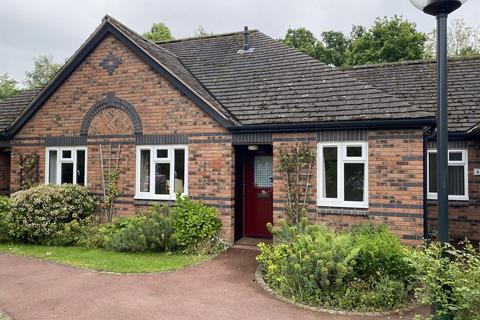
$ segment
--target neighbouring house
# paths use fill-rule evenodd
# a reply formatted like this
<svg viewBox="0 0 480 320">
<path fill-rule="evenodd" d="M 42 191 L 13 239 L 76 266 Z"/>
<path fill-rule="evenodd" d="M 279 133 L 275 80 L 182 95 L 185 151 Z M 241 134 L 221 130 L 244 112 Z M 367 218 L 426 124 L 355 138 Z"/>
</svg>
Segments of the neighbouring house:
<svg viewBox="0 0 480 320">
<path fill-rule="evenodd" d="M 311 180 L 312 191 L 308 203 L 309 221 L 343 227 L 369 221 L 385 223 L 406 242 L 416 243 L 435 228 L 435 69 L 431 62 L 418 62 L 359 67 L 345 70 L 325 65 L 255 30 L 159 43 L 150 42 L 107 15 L 101 24 L 51 81 L 41 90 L 24 92 L 18 96 L 0 102 L 0 187 L 3 192 L 10 193 L 37 183 L 74 183 L 87 185 L 93 194 L 102 195 L 104 184 L 101 173 L 118 161 L 120 194 L 115 203 L 117 215 L 132 214 L 159 201 L 173 203 L 176 193 L 182 193 L 220 209 L 224 236 L 230 243 L 243 237 L 268 237 L 266 222 L 276 223 L 284 214 L 285 186 L 277 168 L 279 150 L 305 143 L 315 150 L 317 159 Z M 480 58 L 451 61 L 451 132 L 450 175 L 452 236 L 480 239 L 480 172 L 479 134 L 480 130 Z"/>
</svg>

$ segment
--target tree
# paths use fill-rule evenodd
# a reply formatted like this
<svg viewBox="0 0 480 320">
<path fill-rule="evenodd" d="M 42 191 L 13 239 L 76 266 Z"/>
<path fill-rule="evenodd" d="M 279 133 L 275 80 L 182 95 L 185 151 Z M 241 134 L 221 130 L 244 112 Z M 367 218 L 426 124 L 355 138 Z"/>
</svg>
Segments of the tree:
<svg viewBox="0 0 480 320">
<path fill-rule="evenodd" d="M 0 74 L 0 100 L 10 97 L 11 97 L 17 94 L 19 90 L 16 88 L 17 82 L 16 80 L 12 78 L 6 73 L 4 74 Z"/>
<path fill-rule="evenodd" d="M 206 32 L 203 27 L 204 26 L 199 25 L 197 28 L 196 33 L 195 32 L 194 37 L 204 37 L 213 35 L 213 33 Z"/>
<path fill-rule="evenodd" d="M 289 46 L 297 49 L 317 59 L 318 53 L 318 43 L 319 43 L 314 35 L 311 31 L 307 29 L 302 27 L 302 28 L 295 29 L 289 28 L 285 37 L 282 42 Z"/>
<path fill-rule="evenodd" d="M 34 63 L 34 70 L 26 72 L 26 78 L 24 81 L 25 87 L 28 89 L 33 89 L 39 87 L 45 86 L 50 80 L 60 69 L 62 65 L 53 62 L 53 57 L 49 55 L 40 55 L 33 59 Z"/>
<path fill-rule="evenodd" d="M 425 45 L 427 38 L 426 34 L 417 31 L 415 24 L 406 20 L 398 16 L 391 18 L 377 18 L 371 28 L 365 31 L 365 30 L 356 29 L 357 38 L 353 40 L 351 46 L 346 54 L 346 65 L 354 65 L 372 63 L 380 63 L 422 59 L 424 57 Z"/>
<path fill-rule="evenodd" d="M 480 27 L 475 28 L 467 25 L 463 18 L 455 18 L 449 23 L 448 30 L 448 53 L 450 57 L 464 57 L 480 55 Z M 436 30 L 433 30 L 428 36 L 428 40 L 426 46 L 426 57 L 435 57 L 436 53 Z"/>
<path fill-rule="evenodd" d="M 169 28 L 164 23 L 160 22 L 158 23 L 154 23 L 151 28 L 150 32 L 143 33 L 143 37 L 154 42 L 166 41 L 170 40 L 174 40 L 174 38 Z"/>
<path fill-rule="evenodd" d="M 331 65 L 337 66 L 341 66 L 345 64 L 345 59 L 346 53 L 351 44 L 351 39 L 342 32 L 332 31 L 327 31 L 322 33 L 322 39 L 323 43 L 317 45 L 317 59 L 324 63 Z"/>
</svg>

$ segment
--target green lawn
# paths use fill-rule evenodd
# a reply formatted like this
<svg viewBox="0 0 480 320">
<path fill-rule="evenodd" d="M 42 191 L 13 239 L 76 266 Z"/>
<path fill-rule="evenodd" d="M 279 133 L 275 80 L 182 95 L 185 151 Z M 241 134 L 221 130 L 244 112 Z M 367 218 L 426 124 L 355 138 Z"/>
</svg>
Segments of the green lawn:
<svg viewBox="0 0 480 320">
<path fill-rule="evenodd" d="M 143 273 L 169 271 L 178 269 L 201 262 L 207 259 L 207 256 L 156 253 L 123 253 L 108 251 L 99 249 L 80 247 L 56 247 L 32 245 L 8 244 L 0 244 L 0 253 L 7 253 L 20 256 L 29 256 L 73 266 L 103 271 L 122 273 Z"/>
</svg>

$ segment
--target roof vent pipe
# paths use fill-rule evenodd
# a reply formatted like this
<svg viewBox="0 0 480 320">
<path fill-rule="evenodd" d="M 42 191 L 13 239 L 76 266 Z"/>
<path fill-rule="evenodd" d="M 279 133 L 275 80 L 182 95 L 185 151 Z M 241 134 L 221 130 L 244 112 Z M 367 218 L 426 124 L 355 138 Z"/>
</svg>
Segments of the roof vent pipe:
<svg viewBox="0 0 480 320">
<path fill-rule="evenodd" d="M 250 48 L 249 37 L 249 33 L 248 26 L 244 26 L 244 30 L 243 34 L 244 38 L 243 50 L 246 51 L 248 51 Z"/>
</svg>

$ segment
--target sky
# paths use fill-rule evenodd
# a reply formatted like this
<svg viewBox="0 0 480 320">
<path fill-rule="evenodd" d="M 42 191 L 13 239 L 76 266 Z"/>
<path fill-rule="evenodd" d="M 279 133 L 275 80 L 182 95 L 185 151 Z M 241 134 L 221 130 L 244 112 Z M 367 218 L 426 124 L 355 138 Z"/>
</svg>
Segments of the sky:
<svg viewBox="0 0 480 320">
<path fill-rule="evenodd" d="M 62 63 L 73 54 L 101 22 L 103 15 L 109 14 L 132 29 L 140 33 L 148 31 L 154 22 L 163 22 L 169 27 L 176 38 L 188 37 L 193 35 L 200 25 L 208 33 L 223 33 L 243 30 L 243 26 L 247 25 L 252 29 L 258 29 L 274 38 L 283 37 L 288 28 L 306 27 L 319 36 L 323 31 L 337 30 L 349 33 L 352 25 L 370 26 L 376 17 L 399 15 L 417 24 L 418 31 L 431 32 L 435 26 L 435 18 L 427 15 L 417 9 L 407 0 L 239 0 L 97 0 L 79 0 L 75 1 L 59 0 L 0 0 L 0 73 L 7 73 L 21 83 L 26 71 L 33 68 L 33 57 L 40 55 L 52 55 L 56 62 Z M 470 0 L 461 8 L 449 16 L 453 18 L 463 18 L 468 25 L 475 27 L 479 26 L 480 0 Z"/>
</svg>

